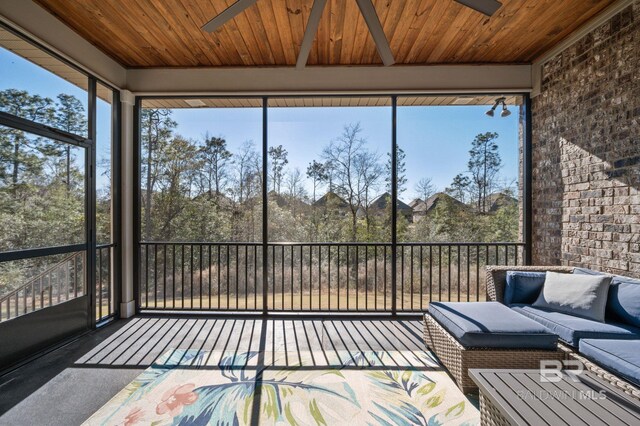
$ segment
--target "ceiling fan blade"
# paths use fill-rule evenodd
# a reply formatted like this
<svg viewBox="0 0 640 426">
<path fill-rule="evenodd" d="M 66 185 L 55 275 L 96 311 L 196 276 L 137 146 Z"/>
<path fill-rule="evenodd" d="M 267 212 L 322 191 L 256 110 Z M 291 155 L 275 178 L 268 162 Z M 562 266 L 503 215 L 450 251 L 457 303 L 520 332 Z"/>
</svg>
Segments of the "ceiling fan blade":
<svg viewBox="0 0 640 426">
<path fill-rule="evenodd" d="M 208 32 L 212 32 L 227 22 L 246 9 L 254 4 L 258 0 L 238 0 L 218 15 L 202 26 L 202 30 Z"/>
<path fill-rule="evenodd" d="M 315 0 L 312 7 L 299 53 L 297 60 L 296 67 L 299 69 L 305 68 L 309 54 L 314 39 L 318 29 L 319 23 L 323 13 L 326 4 L 326 0 Z"/>
<path fill-rule="evenodd" d="M 395 61 L 389 45 L 389 43 L 384 32 L 378 16 L 371 0 L 356 0 L 358 5 L 376 45 L 378 53 L 381 58 L 384 65 L 386 66 L 393 65 Z"/>
<path fill-rule="evenodd" d="M 457 2 L 484 14 L 488 16 L 492 16 L 502 5 L 499 1 L 493 0 L 454 0 Z"/>
</svg>

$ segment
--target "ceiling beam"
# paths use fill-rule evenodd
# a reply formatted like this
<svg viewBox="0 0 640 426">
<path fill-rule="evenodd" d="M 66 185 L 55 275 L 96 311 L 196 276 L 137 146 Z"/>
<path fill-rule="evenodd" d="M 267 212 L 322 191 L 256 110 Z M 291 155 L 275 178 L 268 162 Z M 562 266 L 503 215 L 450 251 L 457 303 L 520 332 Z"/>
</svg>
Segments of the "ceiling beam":
<svg viewBox="0 0 640 426">
<path fill-rule="evenodd" d="M 128 89 L 137 94 L 253 94 L 257 95 L 315 93 L 433 93 L 490 92 L 501 93 L 528 92 L 531 87 L 531 67 L 527 65 L 432 65 L 428 66 L 396 66 L 392 67 L 370 66 L 308 66 L 301 70 L 292 67 L 216 68 L 167 68 L 129 69 L 127 75 Z"/>
<path fill-rule="evenodd" d="M 323 13 L 326 4 L 326 0 L 315 0 L 309 17 L 297 60 L 296 67 L 299 69 L 305 68 L 310 51 L 318 29 L 319 23 Z"/>
<path fill-rule="evenodd" d="M 374 6 L 371 0 L 356 0 L 359 7 L 375 43 L 379 55 L 384 65 L 389 66 L 394 64 L 395 60 L 390 48 L 390 46 L 385 34 Z"/>
<path fill-rule="evenodd" d="M 502 5 L 499 1 L 493 0 L 454 0 L 457 2 L 470 8 L 475 10 L 488 16 L 492 16 Z"/>
<path fill-rule="evenodd" d="M 227 22 L 246 9 L 254 4 L 258 0 L 238 0 L 204 25 L 202 26 L 202 30 L 208 32 L 212 32 Z"/>
</svg>

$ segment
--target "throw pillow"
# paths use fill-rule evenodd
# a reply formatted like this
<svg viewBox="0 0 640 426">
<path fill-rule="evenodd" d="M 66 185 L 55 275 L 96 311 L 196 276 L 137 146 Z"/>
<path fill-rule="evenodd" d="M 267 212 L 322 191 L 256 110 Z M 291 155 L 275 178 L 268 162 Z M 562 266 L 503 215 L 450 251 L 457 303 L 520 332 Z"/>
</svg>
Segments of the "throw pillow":
<svg viewBox="0 0 640 426">
<path fill-rule="evenodd" d="M 506 276 L 506 281 L 504 297 L 504 305 L 519 304 L 532 304 L 537 298 L 544 285 L 546 276 L 546 272 L 512 271 L 507 271 Z"/>
<path fill-rule="evenodd" d="M 608 291 L 612 277 L 596 275 L 596 276 L 547 272 L 545 282 L 538 298 L 532 305 L 538 307 L 586 318 L 604 323 Z"/>
</svg>

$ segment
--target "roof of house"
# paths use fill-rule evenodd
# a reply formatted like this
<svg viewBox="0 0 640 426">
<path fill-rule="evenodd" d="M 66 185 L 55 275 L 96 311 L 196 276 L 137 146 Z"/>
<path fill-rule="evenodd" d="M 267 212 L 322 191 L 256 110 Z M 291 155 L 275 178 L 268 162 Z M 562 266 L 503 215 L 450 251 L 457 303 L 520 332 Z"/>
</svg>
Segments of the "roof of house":
<svg viewBox="0 0 640 426">
<path fill-rule="evenodd" d="M 502 192 L 496 192 L 498 193 L 493 193 L 487 196 L 487 200 L 489 207 L 488 212 L 495 212 L 501 208 L 510 205 L 517 205 L 519 200 L 508 193 Z"/>
<path fill-rule="evenodd" d="M 329 204 L 335 207 L 340 208 L 346 208 L 350 205 L 345 200 L 334 192 L 329 191 L 313 203 L 313 206 L 320 207 L 325 207 Z"/>
<path fill-rule="evenodd" d="M 423 203 L 423 200 L 420 198 L 415 198 L 409 203 L 407 204 L 411 207 L 414 208 L 420 204 L 421 203 Z"/>
<path fill-rule="evenodd" d="M 388 203 L 391 198 L 391 194 L 385 192 L 372 201 L 369 205 L 370 208 L 375 209 L 383 210 L 383 209 L 387 208 Z M 396 205 L 398 210 L 405 211 L 413 211 L 413 208 L 402 201 L 398 199 Z"/>
<path fill-rule="evenodd" d="M 414 209 L 414 213 L 426 214 L 436 208 L 438 204 L 444 201 L 450 202 L 457 206 L 466 208 L 467 206 L 463 203 L 450 195 L 443 192 L 438 192 L 430 197 L 426 200 L 418 204 Z"/>
</svg>

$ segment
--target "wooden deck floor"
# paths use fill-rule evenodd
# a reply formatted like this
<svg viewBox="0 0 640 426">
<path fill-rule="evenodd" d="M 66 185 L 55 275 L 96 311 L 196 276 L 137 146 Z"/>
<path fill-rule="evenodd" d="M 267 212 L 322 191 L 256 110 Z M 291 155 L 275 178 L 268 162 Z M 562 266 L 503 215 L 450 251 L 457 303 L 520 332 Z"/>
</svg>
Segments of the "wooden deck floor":
<svg viewBox="0 0 640 426">
<path fill-rule="evenodd" d="M 424 345 L 421 335 L 422 326 L 420 320 L 362 319 L 345 317 L 332 319 L 278 318 L 198 318 L 152 317 L 136 317 L 111 336 L 78 359 L 75 364 L 86 366 L 108 366 L 147 367 L 159 356 L 171 349 L 193 349 L 214 352 L 219 356 L 252 351 L 264 353 L 265 362 L 271 364 L 275 358 L 289 360 L 291 365 L 299 365 L 305 358 L 305 364 L 309 362 L 303 353 L 312 353 L 312 365 L 325 366 L 342 362 L 351 353 L 373 351 L 392 351 L 397 352 L 422 350 Z"/>
<path fill-rule="evenodd" d="M 172 349 L 189 349 L 210 351 L 213 355 L 212 363 L 216 363 L 216 357 L 250 351 L 260 351 L 265 365 L 319 367 L 344 364 L 357 353 L 372 351 L 388 351 L 396 353 L 388 367 L 417 366 L 415 358 L 404 354 L 424 350 L 421 320 L 416 317 L 329 316 L 323 317 L 285 316 L 250 316 L 232 315 L 216 317 L 180 316 L 156 316 L 148 315 L 120 321 L 84 336 L 0 378 L 0 425 L 25 425 L 25 419 L 29 419 L 28 424 L 66 425 L 79 424 L 99 408 L 161 355 Z"/>
</svg>

